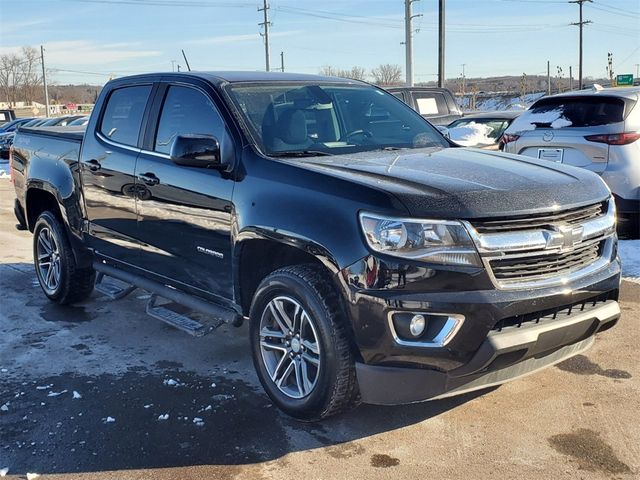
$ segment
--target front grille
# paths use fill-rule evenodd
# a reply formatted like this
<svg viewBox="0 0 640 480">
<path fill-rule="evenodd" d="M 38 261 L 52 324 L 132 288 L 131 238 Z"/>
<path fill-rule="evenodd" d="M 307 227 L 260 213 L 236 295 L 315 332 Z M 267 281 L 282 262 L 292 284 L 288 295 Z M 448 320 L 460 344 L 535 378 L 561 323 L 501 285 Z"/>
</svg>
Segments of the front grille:
<svg viewBox="0 0 640 480">
<path fill-rule="evenodd" d="M 473 222 L 474 227 L 478 233 L 502 233 L 508 231 L 517 231 L 544 228 L 550 225 L 559 224 L 578 225 L 597 217 L 604 215 L 607 210 L 607 202 L 602 202 L 593 205 L 555 212 L 499 219 L 483 220 L 478 220 Z"/>
<path fill-rule="evenodd" d="M 552 321 L 565 319 L 573 314 L 589 311 L 597 308 L 611 300 L 618 300 L 618 290 L 613 290 L 600 295 L 568 305 L 561 306 L 556 308 L 520 315 L 510 317 L 499 320 L 491 330 L 500 332 L 506 329 L 520 328 L 524 326 L 540 324 Z"/>
<path fill-rule="evenodd" d="M 494 259 L 489 261 L 494 277 L 500 281 L 518 280 L 527 281 L 566 274 L 583 268 L 591 264 L 600 257 L 603 241 L 578 246 L 572 251 L 556 253 L 541 253 L 528 256 L 522 256 L 514 257 L 510 256 Z"/>
</svg>

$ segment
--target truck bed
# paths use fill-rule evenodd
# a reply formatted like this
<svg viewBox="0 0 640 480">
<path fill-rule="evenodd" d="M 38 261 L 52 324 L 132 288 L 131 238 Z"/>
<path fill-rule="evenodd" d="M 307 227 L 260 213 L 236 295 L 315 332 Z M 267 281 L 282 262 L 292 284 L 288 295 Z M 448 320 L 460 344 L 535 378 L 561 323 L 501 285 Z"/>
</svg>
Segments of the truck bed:
<svg viewBox="0 0 640 480">
<path fill-rule="evenodd" d="M 20 133 L 25 133 L 60 138 L 80 143 L 84 137 L 85 126 L 58 127 L 55 126 L 51 127 L 30 127 L 20 129 Z"/>
</svg>

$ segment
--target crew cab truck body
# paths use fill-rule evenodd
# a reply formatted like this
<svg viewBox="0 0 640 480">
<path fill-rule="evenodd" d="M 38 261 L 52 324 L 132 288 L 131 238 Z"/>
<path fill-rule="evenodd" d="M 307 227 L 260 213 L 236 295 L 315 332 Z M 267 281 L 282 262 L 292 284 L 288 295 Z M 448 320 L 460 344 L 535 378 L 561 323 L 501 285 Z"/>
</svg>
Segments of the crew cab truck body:
<svg viewBox="0 0 640 480">
<path fill-rule="evenodd" d="M 102 91 L 82 139 L 78 132 L 20 130 L 13 145 L 12 166 L 17 196 L 15 209 L 20 225 L 34 232 L 34 256 L 40 285 L 51 300 L 67 304 L 89 296 L 96 273 L 111 276 L 234 324 L 249 319 L 253 361 L 266 392 L 281 409 L 296 417 L 314 420 L 342 411 L 357 403 L 398 404 L 441 397 L 505 382 L 582 352 L 594 342 L 595 334 L 614 325 L 620 314 L 617 301 L 621 270 L 616 248 L 614 205 L 602 180 L 592 172 L 508 154 L 455 147 L 412 109 L 388 93 L 362 82 L 305 75 L 265 73 L 191 73 L 132 76 L 109 82 Z"/>
</svg>

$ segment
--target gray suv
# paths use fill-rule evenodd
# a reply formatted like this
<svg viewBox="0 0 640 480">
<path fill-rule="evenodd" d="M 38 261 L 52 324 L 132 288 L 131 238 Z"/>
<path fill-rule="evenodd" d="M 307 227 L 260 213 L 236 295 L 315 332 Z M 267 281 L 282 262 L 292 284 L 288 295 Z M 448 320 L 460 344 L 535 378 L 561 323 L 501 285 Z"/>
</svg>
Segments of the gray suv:
<svg viewBox="0 0 640 480">
<path fill-rule="evenodd" d="M 509 126 L 504 134 L 505 152 L 514 153 L 588 169 L 599 174 L 611 189 L 615 198 L 621 232 L 639 238 L 640 194 L 640 107 L 638 103 L 640 96 L 640 87 L 618 88 L 604 88 L 596 86 L 592 89 L 566 93 L 542 98 L 535 103 Z"/>
</svg>

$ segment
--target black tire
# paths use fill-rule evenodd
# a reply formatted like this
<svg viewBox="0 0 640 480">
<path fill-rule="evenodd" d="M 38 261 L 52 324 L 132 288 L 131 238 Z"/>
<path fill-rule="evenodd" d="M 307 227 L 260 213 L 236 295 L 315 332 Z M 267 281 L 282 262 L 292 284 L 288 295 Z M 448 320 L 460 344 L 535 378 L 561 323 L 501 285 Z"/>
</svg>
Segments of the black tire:
<svg viewBox="0 0 640 480">
<path fill-rule="evenodd" d="M 59 304 L 72 304 L 86 299 L 93 292 L 95 280 L 95 271 L 91 268 L 79 268 L 76 263 L 75 257 L 64 227 L 58 218 L 51 212 L 45 210 L 39 217 L 35 225 L 33 239 L 33 245 L 34 263 L 38 280 L 43 291 L 50 300 Z M 46 233 L 51 236 L 58 252 L 56 256 L 58 268 L 59 280 L 49 288 L 45 279 L 46 271 L 39 264 L 39 243 L 41 236 Z"/>
<path fill-rule="evenodd" d="M 250 313 L 250 330 L 253 361 L 259 378 L 265 390 L 275 405 L 292 417 L 307 421 L 313 421 L 337 414 L 352 408 L 358 403 L 359 395 L 355 371 L 355 360 L 344 313 L 340 305 L 340 299 L 332 281 L 321 267 L 310 265 L 297 265 L 280 269 L 267 276 L 260 284 L 254 296 Z M 299 398 L 292 398 L 281 390 L 268 372 L 261 345 L 261 324 L 271 302 L 280 298 L 290 298 L 303 308 L 308 324 L 313 325 L 313 332 L 317 338 L 319 367 L 316 372 L 315 383 L 310 392 Z M 307 375 L 307 366 L 304 370 Z"/>
</svg>

